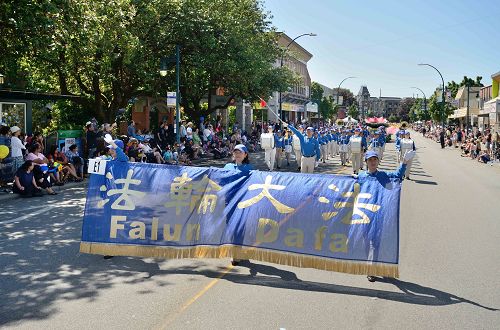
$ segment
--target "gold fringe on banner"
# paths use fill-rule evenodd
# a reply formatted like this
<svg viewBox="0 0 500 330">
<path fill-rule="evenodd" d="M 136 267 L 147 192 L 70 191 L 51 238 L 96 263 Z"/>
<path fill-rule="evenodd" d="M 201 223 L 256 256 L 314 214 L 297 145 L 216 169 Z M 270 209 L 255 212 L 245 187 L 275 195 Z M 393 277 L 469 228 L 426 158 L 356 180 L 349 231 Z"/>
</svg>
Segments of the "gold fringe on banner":
<svg viewBox="0 0 500 330">
<path fill-rule="evenodd" d="M 150 257 L 171 259 L 194 258 L 227 258 L 231 257 L 239 259 L 250 259 L 284 265 L 305 268 L 309 268 L 353 274 L 358 275 L 369 275 L 399 278 L 398 264 L 386 264 L 382 263 L 353 261 L 344 260 L 305 255 L 289 252 L 284 252 L 269 250 L 261 248 L 235 246 L 231 245 L 215 246 L 178 247 L 166 246 L 155 246 L 102 243 L 80 242 L 80 252 L 84 253 L 105 255 L 122 256 Z"/>
</svg>

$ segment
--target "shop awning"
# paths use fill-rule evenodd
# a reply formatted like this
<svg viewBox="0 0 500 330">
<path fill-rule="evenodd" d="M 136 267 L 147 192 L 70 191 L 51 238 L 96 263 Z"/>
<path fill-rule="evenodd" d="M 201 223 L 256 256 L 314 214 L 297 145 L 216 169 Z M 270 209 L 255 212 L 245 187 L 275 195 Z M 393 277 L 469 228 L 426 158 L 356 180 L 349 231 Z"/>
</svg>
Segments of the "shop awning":
<svg viewBox="0 0 500 330">
<path fill-rule="evenodd" d="M 464 107 L 453 111 L 455 112 L 448 117 L 449 118 L 451 119 L 456 118 L 462 118 L 467 116 L 467 109 L 468 108 Z M 477 108 L 469 108 L 469 116 L 474 115 L 474 116 L 478 116 L 479 114 L 479 109 Z"/>
<path fill-rule="evenodd" d="M 493 113 L 500 112 L 500 96 L 489 101 L 484 103 L 483 108 L 480 110 L 479 114 L 485 116 L 490 115 L 488 114 Z"/>
</svg>

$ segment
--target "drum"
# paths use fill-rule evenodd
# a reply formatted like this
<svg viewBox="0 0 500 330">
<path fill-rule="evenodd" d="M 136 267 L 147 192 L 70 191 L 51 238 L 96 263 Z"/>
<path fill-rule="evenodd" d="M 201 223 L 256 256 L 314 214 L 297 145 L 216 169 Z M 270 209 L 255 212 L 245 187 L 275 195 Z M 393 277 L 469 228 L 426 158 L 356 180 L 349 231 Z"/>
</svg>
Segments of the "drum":
<svg viewBox="0 0 500 330">
<path fill-rule="evenodd" d="M 274 134 L 267 133 L 263 133 L 262 135 L 261 133 L 261 147 L 264 149 L 270 149 L 274 148 L 275 144 L 274 143 Z"/>
</svg>

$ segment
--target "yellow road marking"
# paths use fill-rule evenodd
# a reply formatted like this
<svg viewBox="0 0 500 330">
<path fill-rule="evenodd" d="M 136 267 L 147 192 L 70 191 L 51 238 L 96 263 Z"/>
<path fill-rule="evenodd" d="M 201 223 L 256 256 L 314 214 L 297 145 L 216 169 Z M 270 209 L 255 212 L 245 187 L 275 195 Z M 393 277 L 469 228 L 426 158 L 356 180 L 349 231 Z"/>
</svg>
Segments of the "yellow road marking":
<svg viewBox="0 0 500 330">
<path fill-rule="evenodd" d="M 219 276 L 211 281 L 203 288 L 197 293 L 182 305 L 182 307 L 164 321 L 162 326 L 157 329 L 163 330 L 167 329 L 170 324 L 180 315 L 191 305 L 195 302 L 201 297 L 221 279 L 235 267 L 230 264 L 223 272 L 219 274 Z"/>
</svg>

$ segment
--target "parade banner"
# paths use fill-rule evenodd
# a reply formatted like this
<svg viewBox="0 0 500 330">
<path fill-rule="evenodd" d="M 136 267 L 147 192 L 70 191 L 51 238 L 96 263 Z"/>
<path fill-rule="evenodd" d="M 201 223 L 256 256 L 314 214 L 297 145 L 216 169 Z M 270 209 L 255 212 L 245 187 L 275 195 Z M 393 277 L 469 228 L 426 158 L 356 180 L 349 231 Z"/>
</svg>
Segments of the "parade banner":
<svg viewBox="0 0 500 330">
<path fill-rule="evenodd" d="M 136 163 L 106 162 L 104 175 L 92 174 L 90 178 L 82 230 L 81 252 L 94 254 L 173 258 L 226 258 L 250 259 L 286 265 L 349 273 L 398 277 L 399 221 L 399 201 L 401 185 L 398 179 L 361 180 L 348 176 L 253 171 L 248 173 L 217 168 L 189 167 Z"/>
</svg>

